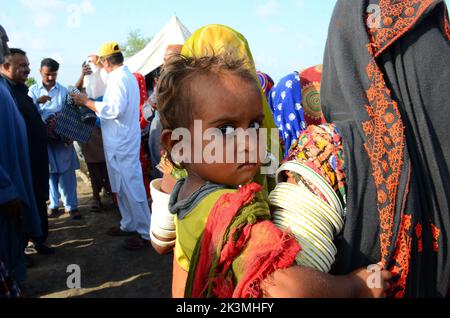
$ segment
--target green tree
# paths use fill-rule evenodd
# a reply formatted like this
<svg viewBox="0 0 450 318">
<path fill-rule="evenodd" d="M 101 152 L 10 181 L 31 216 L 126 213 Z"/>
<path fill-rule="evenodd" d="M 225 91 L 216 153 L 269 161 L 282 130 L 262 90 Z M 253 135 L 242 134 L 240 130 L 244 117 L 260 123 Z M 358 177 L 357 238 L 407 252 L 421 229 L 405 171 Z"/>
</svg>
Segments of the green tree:
<svg viewBox="0 0 450 318">
<path fill-rule="evenodd" d="M 26 87 L 31 87 L 33 85 L 37 83 L 35 78 L 33 77 L 29 77 L 25 83 L 28 86 Z"/>
<path fill-rule="evenodd" d="M 141 33 L 140 29 L 136 29 L 134 30 L 130 30 L 127 36 L 127 42 L 121 46 L 125 48 L 125 49 L 123 53 L 125 57 L 126 58 L 130 57 L 134 55 L 144 48 L 151 40 L 153 38 L 144 37 Z"/>
</svg>

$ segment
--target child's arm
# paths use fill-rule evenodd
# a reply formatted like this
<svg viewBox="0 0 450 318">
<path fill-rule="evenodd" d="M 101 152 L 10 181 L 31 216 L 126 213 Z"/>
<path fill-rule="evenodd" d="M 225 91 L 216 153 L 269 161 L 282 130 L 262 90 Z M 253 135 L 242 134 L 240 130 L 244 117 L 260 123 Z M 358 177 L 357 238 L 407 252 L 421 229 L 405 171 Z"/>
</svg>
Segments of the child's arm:
<svg viewBox="0 0 450 318">
<path fill-rule="evenodd" d="M 172 298 L 184 298 L 185 291 L 185 287 L 188 277 L 188 272 L 185 271 L 177 262 L 175 254 L 174 253 L 173 261 L 173 265 L 172 286 Z"/>
<path fill-rule="evenodd" d="M 154 249 L 158 254 L 163 255 L 170 253 L 173 249 L 173 245 L 171 246 L 167 246 L 166 242 L 170 242 L 173 241 L 173 238 L 169 239 L 158 237 L 156 233 L 152 233 L 158 241 L 162 243 L 163 244 L 158 244 L 158 242 L 154 240 L 151 240 L 151 244 Z M 168 173 L 164 173 L 159 190 L 164 193 L 169 194 L 171 193 L 176 182 L 173 177 L 169 174 Z"/>
<path fill-rule="evenodd" d="M 392 276 L 388 271 L 384 270 L 380 272 L 381 277 L 380 284 L 380 288 L 369 288 L 368 282 L 374 273 L 368 271 L 364 268 L 355 271 L 347 275 L 341 276 L 336 276 L 320 272 L 308 267 L 297 266 L 293 266 L 284 270 L 278 270 L 264 281 L 262 285 L 264 297 L 279 298 L 358 298 L 356 297 L 367 298 L 373 297 L 375 298 L 386 297 L 385 293 L 389 286 L 388 281 Z"/>
<path fill-rule="evenodd" d="M 151 240 L 151 244 L 154 250 L 160 255 L 164 255 L 169 253 L 173 251 L 174 246 L 167 247 L 159 245 L 158 244 L 155 240 Z M 155 237 L 158 239 L 162 241 L 163 242 L 169 242 L 168 240 L 160 237 Z M 153 234 L 153 235 L 157 236 L 154 234 Z"/>
</svg>

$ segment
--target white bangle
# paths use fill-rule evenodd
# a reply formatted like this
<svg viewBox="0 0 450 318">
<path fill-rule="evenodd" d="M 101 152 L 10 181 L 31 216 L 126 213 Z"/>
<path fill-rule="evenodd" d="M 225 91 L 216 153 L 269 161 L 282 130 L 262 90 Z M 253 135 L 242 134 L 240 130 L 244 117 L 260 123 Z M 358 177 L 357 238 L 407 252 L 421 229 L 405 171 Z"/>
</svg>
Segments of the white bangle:
<svg viewBox="0 0 450 318">
<path fill-rule="evenodd" d="M 159 246 L 164 248 L 173 247 L 175 244 L 176 240 L 170 241 L 162 241 L 155 237 L 155 236 L 151 230 L 150 232 L 150 236 L 152 243 L 153 243 Z"/>
<path fill-rule="evenodd" d="M 151 223 L 151 231 L 159 237 L 167 239 L 172 239 L 176 238 L 176 233 L 175 229 L 173 230 L 167 230 L 163 228 L 162 228 L 156 224 Z"/>
<path fill-rule="evenodd" d="M 161 191 L 160 190 L 160 186 L 163 179 L 156 179 L 151 182 L 150 186 L 151 196 L 153 201 L 152 206 L 152 221 L 159 225 L 159 227 L 167 230 L 171 230 L 175 229 L 174 219 L 174 215 L 170 213 L 169 209 L 169 205 L 170 195 Z"/>
</svg>

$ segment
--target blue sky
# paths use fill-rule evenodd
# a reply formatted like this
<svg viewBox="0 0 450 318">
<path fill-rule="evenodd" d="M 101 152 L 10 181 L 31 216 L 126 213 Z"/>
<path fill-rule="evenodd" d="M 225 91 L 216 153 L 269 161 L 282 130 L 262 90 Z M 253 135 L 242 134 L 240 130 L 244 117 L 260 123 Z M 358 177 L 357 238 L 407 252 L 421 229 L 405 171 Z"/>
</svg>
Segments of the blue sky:
<svg viewBox="0 0 450 318">
<path fill-rule="evenodd" d="M 21 48 L 28 52 L 33 76 L 40 80 L 38 71 L 41 58 L 52 57 L 61 63 L 59 81 L 65 85 L 73 84 L 78 79 L 82 62 L 89 53 L 96 52 L 102 43 L 113 40 L 122 43 L 126 40 L 127 33 L 133 29 L 140 29 L 143 35 L 150 37 L 156 34 L 175 13 L 191 32 L 206 24 L 217 23 L 228 25 L 242 33 L 248 40 L 258 68 L 272 76 L 275 81 L 294 70 L 321 63 L 330 19 L 336 0 L 231 0 L 223 1 L 193 0 L 189 1 L 175 0 L 130 0 L 124 1 L 98 0 L 10 0 L 2 2 L 0 14 L 0 22 L 8 32 L 10 39 L 10 46 Z"/>
</svg>

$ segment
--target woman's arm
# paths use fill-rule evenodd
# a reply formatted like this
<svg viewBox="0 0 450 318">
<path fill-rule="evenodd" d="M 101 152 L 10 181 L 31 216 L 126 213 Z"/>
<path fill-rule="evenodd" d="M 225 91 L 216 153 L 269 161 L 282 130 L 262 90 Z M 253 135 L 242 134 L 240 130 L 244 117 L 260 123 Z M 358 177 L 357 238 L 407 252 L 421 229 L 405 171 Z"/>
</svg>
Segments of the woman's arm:
<svg viewBox="0 0 450 318">
<path fill-rule="evenodd" d="M 369 298 L 376 298 L 385 297 L 385 293 L 389 286 L 388 282 L 392 276 L 388 271 L 382 270 L 378 273 L 369 271 L 365 268 L 359 269 L 347 275 L 341 276 L 337 276 L 317 271 L 311 268 L 300 266 L 293 266 L 286 269 L 276 271 L 263 282 L 262 286 L 264 297 L 279 298 Z M 369 284 L 372 280 L 372 275 L 380 275 L 379 279 L 380 285 L 370 289 Z"/>
</svg>

